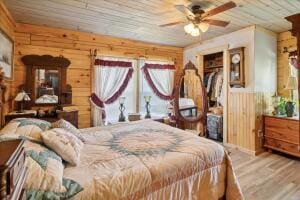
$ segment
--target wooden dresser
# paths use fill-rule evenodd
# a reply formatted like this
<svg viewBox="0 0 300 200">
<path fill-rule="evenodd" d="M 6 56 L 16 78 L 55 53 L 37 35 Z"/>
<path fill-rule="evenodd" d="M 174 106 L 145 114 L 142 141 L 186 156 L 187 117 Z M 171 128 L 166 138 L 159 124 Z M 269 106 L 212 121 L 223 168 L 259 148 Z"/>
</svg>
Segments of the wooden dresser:
<svg viewBox="0 0 300 200">
<path fill-rule="evenodd" d="M 264 118 L 264 147 L 275 150 L 279 151 L 295 156 L 300 157 L 300 148 L 299 117 L 298 118 L 276 117 L 278 116 L 265 115 Z"/>
<path fill-rule="evenodd" d="M 0 176 L 1 180 L 0 185 L 0 200 L 13 200 L 26 199 L 26 193 L 23 187 L 25 182 L 26 176 L 26 169 L 24 165 L 25 159 L 25 154 L 23 146 L 25 140 L 12 140 L 10 141 L 6 141 L 0 142 Z"/>
</svg>

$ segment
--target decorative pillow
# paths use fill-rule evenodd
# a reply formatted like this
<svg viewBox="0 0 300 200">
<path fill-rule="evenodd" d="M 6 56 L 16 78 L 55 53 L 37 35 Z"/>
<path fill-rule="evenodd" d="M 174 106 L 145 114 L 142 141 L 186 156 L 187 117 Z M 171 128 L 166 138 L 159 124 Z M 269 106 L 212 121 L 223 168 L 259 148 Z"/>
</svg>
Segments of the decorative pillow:
<svg viewBox="0 0 300 200">
<path fill-rule="evenodd" d="M 57 121 L 53 123 L 52 122 L 52 127 L 55 128 L 60 128 L 64 129 L 73 134 L 77 137 L 82 141 L 85 142 L 85 140 L 81 133 L 81 131 L 79 130 L 73 125 L 69 122 L 63 119 L 61 119 Z"/>
<path fill-rule="evenodd" d="M 43 140 L 46 146 L 50 148 L 58 154 L 66 161 L 73 165 L 77 165 L 79 163 L 80 157 L 80 152 L 83 146 L 83 143 L 76 136 L 64 129 L 59 128 L 55 128 L 41 133 L 42 137 Z"/>
<path fill-rule="evenodd" d="M 27 168 L 27 175 L 25 183 L 25 187 L 27 195 L 27 199 L 33 199 L 31 200 L 42 199 L 63 199 L 70 198 L 76 194 L 83 190 L 83 189 L 79 184 L 74 181 L 70 179 L 63 178 L 63 173 L 64 167 L 62 163 L 62 159 L 56 153 L 52 151 L 40 144 L 35 141 L 31 141 L 24 136 L 17 135 L 11 134 L 5 135 L 0 135 L 0 142 L 2 141 L 16 139 L 25 139 L 24 147 L 26 156 L 25 161 L 25 165 Z"/>
<path fill-rule="evenodd" d="M 47 130 L 51 128 L 51 123 L 47 122 L 47 121 L 31 118 L 16 118 L 11 121 L 0 131 L 0 135 L 5 134 L 15 134 L 28 137 L 32 139 L 37 141 L 42 142 L 41 136 L 40 133 Z"/>
</svg>

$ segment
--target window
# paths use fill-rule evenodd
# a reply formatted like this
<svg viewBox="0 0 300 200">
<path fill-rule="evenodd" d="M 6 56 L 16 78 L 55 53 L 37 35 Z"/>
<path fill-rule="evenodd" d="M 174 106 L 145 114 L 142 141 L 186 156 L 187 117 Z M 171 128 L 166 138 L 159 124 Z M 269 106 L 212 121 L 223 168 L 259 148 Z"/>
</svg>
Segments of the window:
<svg viewBox="0 0 300 200">
<path fill-rule="evenodd" d="M 137 78 L 137 74 L 135 73 L 137 68 L 137 62 L 136 60 L 132 60 L 134 72 L 132 77 L 125 90 L 122 95 L 122 96 L 126 98 L 125 101 L 124 105 L 125 107 L 124 115 L 128 117 L 128 113 L 133 113 L 137 112 L 136 107 L 137 88 L 136 84 Z M 120 112 L 119 107 L 119 102 L 118 100 L 111 104 L 105 104 L 106 116 L 107 114 L 106 118 L 108 122 L 117 122 L 119 117 Z"/>
<path fill-rule="evenodd" d="M 133 64 L 134 71 L 133 76 L 130 81 L 125 91 L 121 96 L 125 97 L 125 109 L 124 114 L 127 118 L 129 113 L 140 113 L 142 117 L 145 116 L 146 112 L 144 96 L 151 96 L 150 106 L 151 116 L 152 118 L 159 117 L 167 116 L 168 110 L 169 101 L 163 100 L 156 96 L 156 95 L 152 90 L 148 83 L 143 74 L 142 69 L 145 63 L 145 60 L 132 60 Z M 106 118 L 108 122 L 117 122 L 119 117 L 120 112 L 119 107 L 119 100 L 111 104 L 106 104 L 105 109 L 107 114 Z"/>
</svg>

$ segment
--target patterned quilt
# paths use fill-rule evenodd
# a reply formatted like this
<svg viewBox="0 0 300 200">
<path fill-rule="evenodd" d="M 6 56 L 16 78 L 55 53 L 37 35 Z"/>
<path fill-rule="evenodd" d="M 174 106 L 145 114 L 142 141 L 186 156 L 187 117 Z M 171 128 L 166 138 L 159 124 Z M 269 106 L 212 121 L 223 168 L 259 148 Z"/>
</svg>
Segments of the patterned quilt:
<svg viewBox="0 0 300 200">
<path fill-rule="evenodd" d="M 133 122 L 104 127 L 83 129 L 83 136 L 86 141 L 81 154 L 81 160 L 79 165 L 75 167 L 67 166 L 64 171 L 64 177 L 74 180 L 85 189 L 75 196 L 75 199 L 179 199 L 205 199 L 205 200 L 226 198 L 235 200 L 244 199 L 233 170 L 230 159 L 223 147 L 215 142 L 197 136 L 192 134 L 160 123 L 148 120 Z"/>
</svg>

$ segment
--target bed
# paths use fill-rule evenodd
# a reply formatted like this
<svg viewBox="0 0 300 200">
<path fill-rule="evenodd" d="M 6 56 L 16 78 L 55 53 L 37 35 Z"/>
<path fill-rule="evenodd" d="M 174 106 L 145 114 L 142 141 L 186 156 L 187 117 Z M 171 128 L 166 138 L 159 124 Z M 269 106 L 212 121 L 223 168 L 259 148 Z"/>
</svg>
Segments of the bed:
<svg viewBox="0 0 300 200">
<path fill-rule="evenodd" d="M 75 167 L 67 165 L 64 171 L 64 177 L 74 180 L 85 189 L 74 196 L 74 199 L 185 199 L 243 199 L 239 184 L 235 176 L 229 156 L 222 146 L 214 142 L 187 132 L 150 120 L 142 120 L 134 122 L 118 124 L 110 126 L 81 129 L 86 143 L 81 151 L 80 164 Z"/>
</svg>

